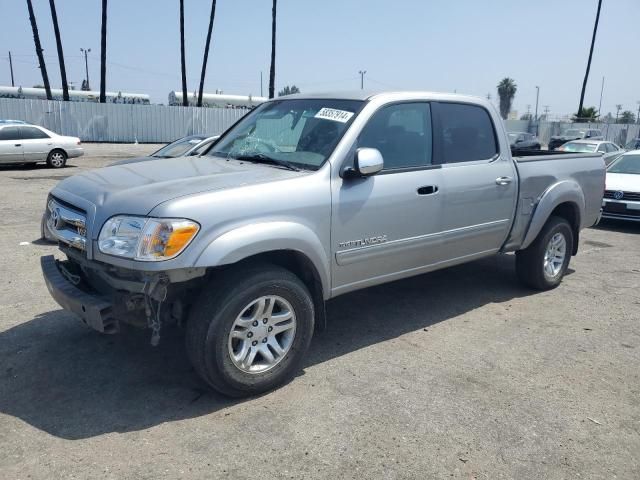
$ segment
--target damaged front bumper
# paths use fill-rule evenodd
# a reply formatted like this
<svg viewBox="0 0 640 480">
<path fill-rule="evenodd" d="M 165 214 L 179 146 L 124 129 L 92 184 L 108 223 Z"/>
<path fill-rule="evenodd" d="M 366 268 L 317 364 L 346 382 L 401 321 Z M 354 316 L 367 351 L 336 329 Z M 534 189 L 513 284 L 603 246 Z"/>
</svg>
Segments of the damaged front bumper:
<svg viewBox="0 0 640 480">
<path fill-rule="evenodd" d="M 96 293 L 89 293 L 82 290 L 65 277 L 59 267 L 58 262 L 53 255 L 41 256 L 41 266 L 46 286 L 54 300 L 64 309 L 77 315 L 85 324 L 102 333 L 116 333 L 120 330 L 118 321 L 114 316 L 114 306 L 112 301 L 109 297 Z"/>
</svg>

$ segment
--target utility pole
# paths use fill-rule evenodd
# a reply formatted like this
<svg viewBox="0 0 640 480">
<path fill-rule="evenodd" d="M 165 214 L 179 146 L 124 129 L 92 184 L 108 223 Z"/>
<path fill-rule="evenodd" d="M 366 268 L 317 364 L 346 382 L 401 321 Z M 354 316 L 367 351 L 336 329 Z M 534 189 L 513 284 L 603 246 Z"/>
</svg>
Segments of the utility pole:
<svg viewBox="0 0 640 480">
<path fill-rule="evenodd" d="M 583 83 L 577 116 L 580 117 L 582 114 L 585 93 L 590 69 L 593 52 L 599 19 L 601 8 L 602 0 L 598 0 L 597 13 L 594 26 L 592 38 L 588 60 L 587 66 Z"/>
<path fill-rule="evenodd" d="M 639 125 L 640 123 L 640 101 L 637 101 L 638 107 L 638 109 L 636 117 L 636 121 Z"/>
<path fill-rule="evenodd" d="M 80 48 L 80 51 L 84 53 L 85 60 L 86 80 L 86 90 L 90 90 L 89 78 L 88 67 L 88 63 L 87 56 L 90 51 L 91 53 L 91 49 L 86 49 Z"/>
<path fill-rule="evenodd" d="M 365 70 L 360 70 L 359 73 L 361 77 L 361 90 L 363 90 L 364 84 L 364 75 L 368 72 Z"/>
<path fill-rule="evenodd" d="M 535 120 L 537 123 L 538 117 L 538 109 L 539 97 L 539 93 L 540 89 L 539 86 L 537 86 L 535 87 L 537 91 L 536 96 L 535 115 Z"/>
<path fill-rule="evenodd" d="M 263 73 L 261 70 L 260 75 L 260 96 L 263 97 Z"/>
<path fill-rule="evenodd" d="M 622 106 L 621 104 L 617 104 L 616 107 L 617 112 L 616 113 L 616 120 L 615 122 L 617 125 L 618 121 L 619 113 L 622 108 Z"/>
<path fill-rule="evenodd" d="M 12 58 L 10 50 L 9 53 L 9 60 L 11 76 L 11 84 L 13 88 L 15 86 L 14 81 L 14 76 L 12 62 Z"/>
<path fill-rule="evenodd" d="M 601 106 L 602 102 L 604 85 L 605 78 L 603 75 L 602 80 L 601 91 L 599 105 L 598 112 L 599 117 L 601 113 Z"/>
</svg>

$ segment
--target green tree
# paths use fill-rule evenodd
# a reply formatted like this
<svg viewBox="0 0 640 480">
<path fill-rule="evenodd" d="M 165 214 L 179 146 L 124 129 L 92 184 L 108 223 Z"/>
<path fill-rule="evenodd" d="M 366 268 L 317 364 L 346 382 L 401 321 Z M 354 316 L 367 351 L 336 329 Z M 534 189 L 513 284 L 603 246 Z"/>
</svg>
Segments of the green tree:
<svg viewBox="0 0 640 480">
<path fill-rule="evenodd" d="M 599 114 L 598 110 L 594 106 L 584 108 L 579 112 L 573 115 L 572 121 L 577 123 L 584 122 L 595 122 L 598 120 Z"/>
<path fill-rule="evenodd" d="M 293 94 L 300 93 L 300 89 L 296 86 L 295 85 L 289 86 L 288 85 L 278 92 L 278 96 L 284 96 Z"/>
<path fill-rule="evenodd" d="M 631 124 L 635 123 L 635 117 L 634 113 L 628 110 L 626 110 L 621 113 L 618 120 L 618 123 L 623 124 Z"/>
<path fill-rule="evenodd" d="M 502 79 L 497 86 L 497 88 L 499 99 L 499 105 L 500 113 L 503 119 L 507 119 L 509 113 L 517 90 L 517 86 L 514 80 L 508 77 Z"/>
</svg>

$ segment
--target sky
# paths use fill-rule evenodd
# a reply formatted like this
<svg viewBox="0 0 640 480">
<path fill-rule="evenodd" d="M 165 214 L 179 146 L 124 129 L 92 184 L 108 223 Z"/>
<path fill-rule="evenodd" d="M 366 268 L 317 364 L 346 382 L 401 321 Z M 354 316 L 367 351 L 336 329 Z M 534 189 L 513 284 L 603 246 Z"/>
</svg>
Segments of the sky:
<svg viewBox="0 0 640 480">
<path fill-rule="evenodd" d="M 522 114 L 536 106 L 536 86 L 540 86 L 539 113 L 548 105 L 550 116 L 577 112 L 598 0 L 278 0 L 276 90 L 294 83 L 304 92 L 360 89 L 360 70 L 365 70 L 365 88 L 376 90 L 426 90 L 490 96 L 497 102 L 496 84 L 504 77 L 512 77 L 518 86 L 513 108 Z M 180 89 L 179 0 L 109 0 L 107 55 L 107 90 L 149 94 L 153 103 L 167 103 L 168 92 Z M 204 92 L 220 89 L 229 94 L 260 95 L 260 71 L 263 75 L 263 94 L 267 95 L 271 38 L 271 0 L 218 0 Z M 599 104 L 602 78 L 606 76 L 601 113 L 616 112 L 616 103 L 636 113 L 640 99 L 640 62 L 635 61 L 640 43 L 640 0 L 604 0 L 585 100 L 586 106 Z M 89 48 L 89 75 L 92 89 L 99 89 L 100 0 L 56 0 L 56 4 L 65 55 L 68 79 L 79 88 L 84 76 L 84 61 L 80 48 Z M 8 51 L 12 52 L 16 85 L 29 86 L 42 84 L 25 0 L 0 0 L 0 85 L 10 85 Z M 187 82 L 190 93 L 198 88 L 211 0 L 185 0 Z M 60 88 L 60 75 L 48 0 L 33 0 L 51 85 Z"/>
</svg>

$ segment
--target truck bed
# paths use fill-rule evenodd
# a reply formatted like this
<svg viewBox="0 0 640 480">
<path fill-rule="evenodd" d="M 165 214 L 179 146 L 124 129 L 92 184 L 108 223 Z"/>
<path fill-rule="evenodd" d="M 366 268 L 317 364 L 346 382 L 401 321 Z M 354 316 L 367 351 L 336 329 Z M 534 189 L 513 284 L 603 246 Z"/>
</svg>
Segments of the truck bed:
<svg viewBox="0 0 640 480">
<path fill-rule="evenodd" d="M 580 190 L 584 195 L 584 206 L 580 206 L 583 213 L 580 219 L 580 228 L 591 226 L 596 223 L 599 217 L 604 189 L 604 161 L 600 153 L 569 153 L 554 151 L 540 151 L 514 152 L 514 163 L 518 173 L 519 183 L 518 203 L 513 226 L 508 239 L 504 246 L 502 251 L 513 251 L 528 246 L 524 244 L 531 221 L 543 195 L 550 191 L 562 183 L 566 184 L 574 190 Z"/>
</svg>

